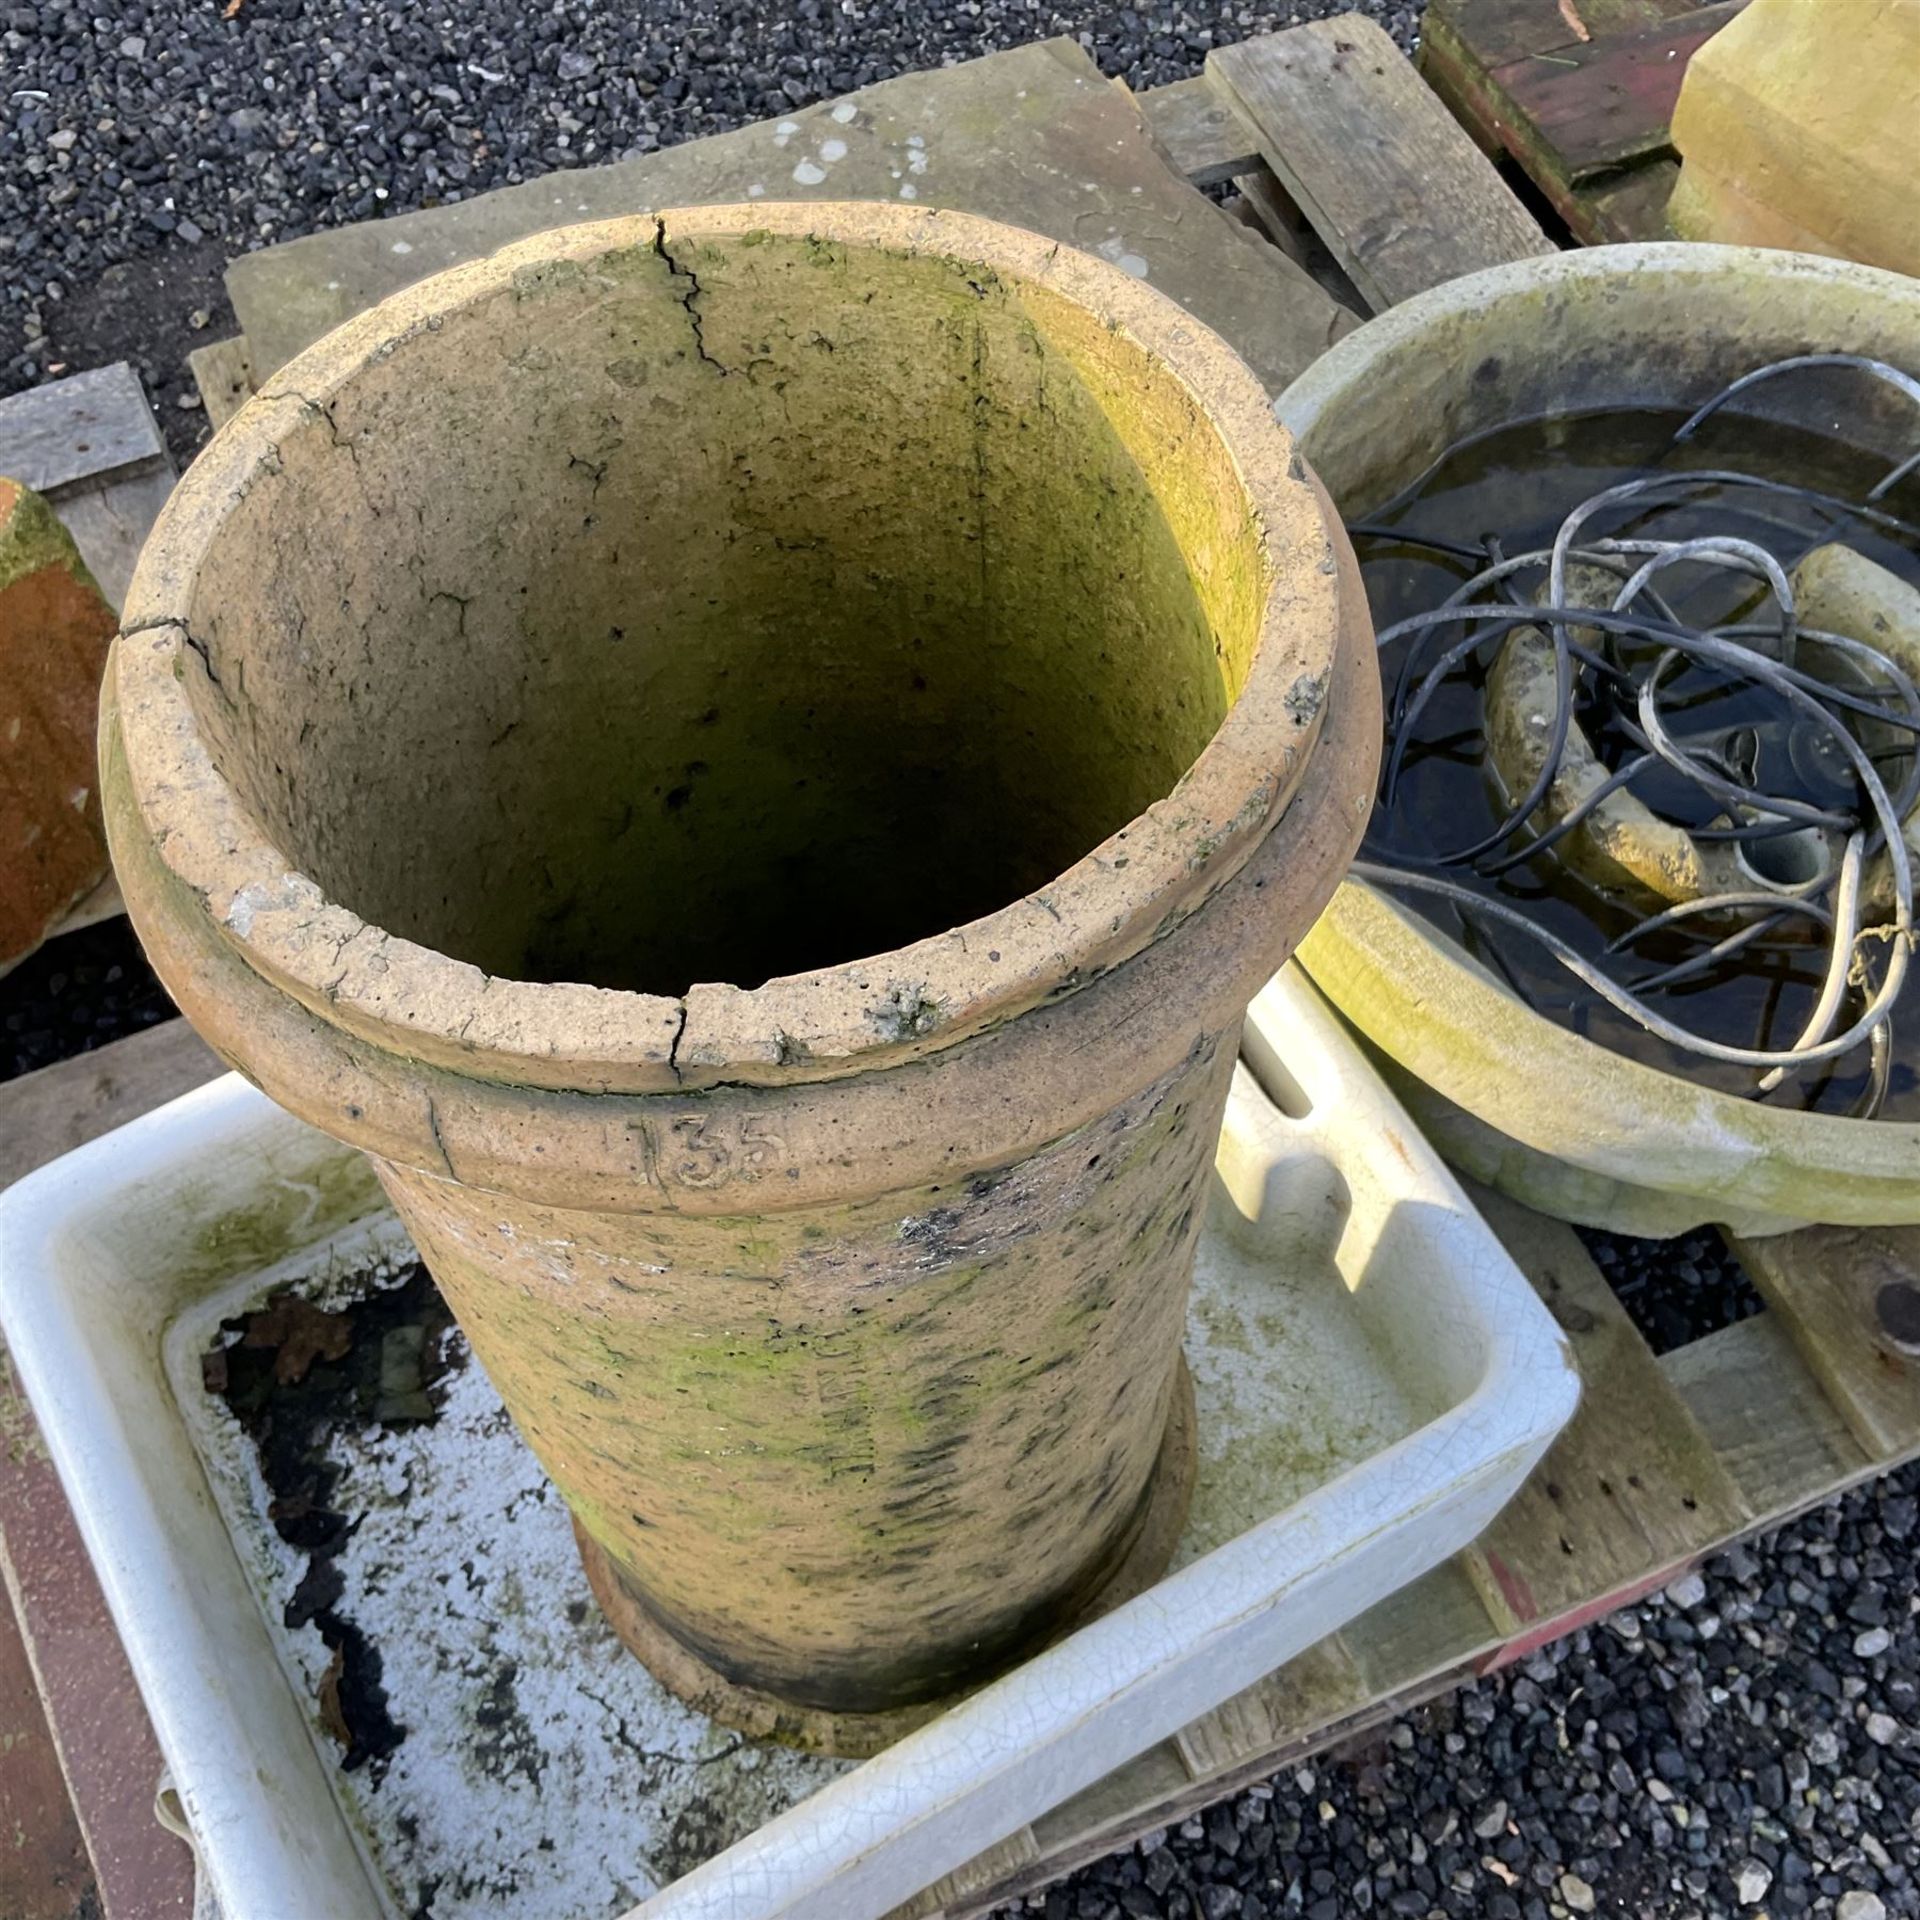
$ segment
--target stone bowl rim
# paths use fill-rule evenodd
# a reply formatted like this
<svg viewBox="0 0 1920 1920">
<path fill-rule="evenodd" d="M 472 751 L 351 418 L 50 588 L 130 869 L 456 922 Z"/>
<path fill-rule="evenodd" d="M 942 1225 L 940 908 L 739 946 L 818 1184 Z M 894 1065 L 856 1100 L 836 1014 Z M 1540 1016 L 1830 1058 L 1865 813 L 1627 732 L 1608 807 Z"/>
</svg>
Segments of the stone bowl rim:
<svg viewBox="0 0 1920 1920">
<path fill-rule="evenodd" d="M 1768 1233 L 1814 1222 L 1857 1225 L 1920 1221 L 1920 1120 L 1887 1120 L 1765 1106 L 1598 1045 L 1534 1009 L 1405 901 L 1347 878 L 1298 950 L 1304 968 L 1352 1026 L 1407 1075 L 1505 1141 L 1509 1161 L 1473 1166 L 1474 1175 L 1520 1194 L 1523 1174 L 1535 1183 L 1528 1203 L 1547 1206 L 1555 1162 L 1574 1170 L 1552 1206 L 1596 1226 L 1625 1219 L 1575 1200 L 1578 1181 L 1615 1183 L 1623 1195 L 1647 1192 L 1683 1203 L 1662 1230 L 1722 1224 Z M 1776 287 L 1815 286 L 1868 303 L 1910 306 L 1920 334 L 1920 283 L 1890 271 L 1828 256 L 1706 243 L 1656 241 L 1581 248 L 1486 268 L 1421 293 L 1347 334 L 1282 393 L 1275 410 L 1304 445 L 1344 394 L 1389 376 L 1396 358 L 1417 350 L 1437 319 L 1482 315 L 1500 305 L 1694 278 L 1721 289 L 1749 277 Z"/>
</svg>

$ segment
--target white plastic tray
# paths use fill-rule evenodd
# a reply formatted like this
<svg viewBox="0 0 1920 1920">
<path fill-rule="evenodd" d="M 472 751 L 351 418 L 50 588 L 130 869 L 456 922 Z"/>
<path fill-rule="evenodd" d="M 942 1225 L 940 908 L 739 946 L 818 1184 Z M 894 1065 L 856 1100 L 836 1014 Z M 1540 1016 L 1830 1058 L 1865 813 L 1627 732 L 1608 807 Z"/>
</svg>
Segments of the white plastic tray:
<svg viewBox="0 0 1920 1920">
<path fill-rule="evenodd" d="M 546 1639 L 534 1736 L 557 1759 L 524 1808 L 526 1854 L 435 1900 L 435 1916 L 609 1920 L 636 1897 L 633 1920 L 871 1920 L 1292 1657 L 1469 1542 L 1513 1492 L 1574 1408 L 1578 1381 L 1551 1317 L 1305 980 L 1289 968 L 1255 1002 L 1227 1116 L 1188 1330 L 1202 1453 L 1193 1514 L 1169 1577 L 872 1761 L 846 1769 L 735 1741 L 667 1702 L 589 1614 Z M 419 1889 L 396 1890 L 378 1787 L 342 1773 L 313 1701 L 313 1648 L 279 1623 L 284 1579 L 240 1437 L 199 1387 L 198 1357 L 218 1323 L 292 1278 L 317 1288 L 398 1237 L 359 1161 L 230 1076 L 66 1157 L 0 1197 L 0 1318 L 128 1648 L 197 1843 L 207 1884 L 229 1920 L 346 1920 L 404 1912 Z M 490 1493 L 564 1535 L 554 1500 L 474 1378 L 460 1388 L 467 1430 L 493 1434 L 489 1460 L 383 1463 L 443 1476 L 444 1538 L 419 1523 L 402 1556 L 416 1571 L 471 1558 L 476 1540 L 534 1543 L 514 1571 L 529 1619 L 560 1622 L 581 1579 L 570 1554 L 474 1506 Z M 683 1835 L 689 1782 L 737 1810 L 745 1774 L 768 1821 L 661 1890 L 659 1767 L 601 1768 L 593 1744 L 615 1726 L 632 1753 L 631 1713 L 665 1713 Z M 509 1847 L 523 1819 L 472 1755 L 432 1747 L 461 1736 L 424 1713 L 414 1771 L 431 1779 L 449 1851 Z M 476 1637 L 433 1693 L 451 1712 L 465 1676 L 484 1686 L 493 1628 L 485 1602 L 416 1631 Z M 571 1682 L 594 1662 L 591 1696 Z"/>
</svg>

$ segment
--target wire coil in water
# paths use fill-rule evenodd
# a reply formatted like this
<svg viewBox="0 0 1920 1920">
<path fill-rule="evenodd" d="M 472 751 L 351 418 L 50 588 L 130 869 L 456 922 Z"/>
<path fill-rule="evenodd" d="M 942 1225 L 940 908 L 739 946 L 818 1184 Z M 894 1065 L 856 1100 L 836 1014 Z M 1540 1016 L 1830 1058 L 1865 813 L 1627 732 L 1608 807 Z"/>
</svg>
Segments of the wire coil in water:
<svg viewBox="0 0 1920 1920">
<path fill-rule="evenodd" d="M 1877 1112 L 1887 1089 L 1895 1012 L 1908 978 L 1914 940 L 1913 875 L 1905 825 L 1920 803 L 1920 686 L 1902 662 L 1858 635 L 1803 623 L 1793 576 L 1808 554 L 1860 527 L 1920 546 L 1920 530 L 1879 504 L 1920 461 L 1916 450 L 1857 500 L 1729 468 L 1659 471 L 1607 486 L 1573 506 L 1546 545 L 1509 556 L 1494 537 L 1477 546 L 1368 521 L 1349 528 L 1355 538 L 1423 549 L 1475 570 L 1440 603 L 1383 625 L 1379 646 L 1405 648 L 1390 696 L 1378 815 L 1354 876 L 1519 932 L 1590 993 L 1682 1055 L 1751 1071 L 1750 1093 L 1764 1097 L 1803 1071 L 1868 1047 L 1870 1072 L 1857 1112 Z M 1525 711 L 1523 771 L 1491 830 L 1435 854 L 1385 843 L 1410 749 L 1441 687 L 1465 674 L 1482 677 L 1523 646 L 1538 658 L 1528 687 L 1551 685 L 1545 706 Z M 1741 876 L 1639 914 L 1596 958 L 1484 884 L 1541 859 L 1571 857 L 1587 835 L 1627 814 L 1690 842 L 1703 874 Z M 1702 980 L 1785 926 L 1811 927 L 1825 944 L 1817 994 L 1790 1044 L 1737 1044 L 1668 1017 L 1645 996 Z M 1782 552 L 1730 530 L 1662 540 L 1643 527 L 1682 506 L 1693 510 L 1726 488 L 1813 508 L 1825 523 L 1795 552 Z M 1920 380 L 1863 356 L 1819 354 L 1773 362 L 1732 383 L 1681 423 L 1668 448 L 1690 440 L 1726 402 L 1762 383 L 1813 367 L 1849 369 L 1890 385 L 1920 407 Z M 1708 736 L 1685 736 L 1675 715 L 1701 699 L 1700 687 L 1756 694 L 1773 717 Z M 1680 577 L 1717 584 L 1740 617 L 1695 625 L 1679 615 L 1660 587 Z M 1703 951 L 1632 976 L 1625 962 L 1652 934 L 1678 931 L 1707 938 Z M 1588 747 L 1578 715 L 1600 714 L 1619 751 L 1609 767 Z M 1590 526 L 1641 521 L 1599 538 Z"/>
</svg>

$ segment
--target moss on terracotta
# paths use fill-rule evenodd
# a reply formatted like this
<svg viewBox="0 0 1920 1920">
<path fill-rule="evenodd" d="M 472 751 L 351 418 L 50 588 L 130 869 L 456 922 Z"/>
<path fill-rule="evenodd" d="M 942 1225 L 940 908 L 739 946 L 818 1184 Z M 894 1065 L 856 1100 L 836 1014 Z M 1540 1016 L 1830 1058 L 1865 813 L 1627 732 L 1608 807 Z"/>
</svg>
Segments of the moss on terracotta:
<svg viewBox="0 0 1920 1920">
<path fill-rule="evenodd" d="M 1160 296 L 1095 261 L 965 217 L 878 208 L 711 210 L 564 233 L 416 287 L 317 346 L 247 408 L 175 496 L 142 569 L 105 703 L 108 804 L 130 907 L 181 1003 L 280 1100 L 368 1152 L 507 1402 L 587 1530 L 596 1592 L 669 1684 L 733 1713 L 725 1683 L 782 1696 L 776 1718 L 893 1711 L 976 1679 L 1079 1612 L 1144 1540 L 1163 1566 L 1188 1480 L 1161 1470 L 1176 1420 L 1187 1271 L 1239 1017 L 1351 852 L 1377 747 L 1377 684 L 1353 562 L 1245 368 Z"/>
<path fill-rule="evenodd" d="M 720 1216 L 614 1242 L 601 1222 L 499 1203 L 494 1220 L 473 1223 L 441 1183 L 382 1169 L 478 1354 L 582 1521 L 670 1627 L 693 1647 L 722 1649 L 723 1670 L 802 1701 L 845 1706 L 884 1655 L 900 1699 L 942 1692 L 1053 1610 L 1073 1568 L 1102 1558 L 1129 1527 L 1161 1441 L 1189 1271 L 1211 1158 L 1210 1120 L 1231 1052 L 1214 1045 L 1104 1118 L 1014 1166 L 847 1207 L 763 1216 L 750 1225 L 755 1261 L 739 1263 L 743 1222 Z M 930 1622 L 966 1621 L 958 1642 Z"/>
</svg>

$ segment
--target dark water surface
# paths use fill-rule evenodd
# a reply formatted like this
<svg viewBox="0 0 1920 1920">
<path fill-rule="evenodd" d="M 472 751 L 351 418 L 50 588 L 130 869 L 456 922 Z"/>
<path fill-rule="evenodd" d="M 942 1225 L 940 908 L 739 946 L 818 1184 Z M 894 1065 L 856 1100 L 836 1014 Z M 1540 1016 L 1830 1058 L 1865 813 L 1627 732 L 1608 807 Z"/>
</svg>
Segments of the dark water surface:
<svg viewBox="0 0 1920 1920">
<path fill-rule="evenodd" d="M 1356 523 L 1480 547 L 1491 536 L 1506 555 L 1547 548 L 1569 510 L 1603 489 L 1649 472 L 1725 468 L 1861 501 L 1886 472 L 1886 461 L 1802 430 L 1723 412 L 1678 448 L 1669 444 L 1684 415 L 1650 410 L 1517 423 L 1454 449 L 1410 491 Z M 1391 865 L 1396 851 L 1426 857 L 1477 843 L 1506 811 L 1483 764 L 1482 693 L 1498 644 L 1492 641 L 1428 703 L 1406 753 L 1391 810 L 1377 809 L 1366 853 Z M 1789 570 L 1810 549 L 1836 537 L 1920 587 L 1920 543 L 1813 504 L 1744 488 L 1720 487 L 1655 509 L 1633 503 L 1598 515 L 1581 528 L 1577 543 L 1605 537 L 1739 536 L 1766 546 Z M 1791 921 L 1714 972 L 1647 996 L 1668 1018 L 1733 1045 L 1791 1044 L 1817 997 L 1828 957 L 1821 928 Z M 1517 930 L 1463 916 L 1448 902 L 1404 893 L 1401 900 L 1454 935 L 1544 1014 L 1597 1043 L 1733 1093 L 1751 1093 L 1757 1073 L 1679 1052 L 1603 1002 Z M 1650 909 L 1605 898 L 1563 870 L 1550 851 L 1496 879 L 1450 864 L 1445 876 L 1518 906 L 1592 956 Z M 1487 561 L 1448 559 L 1380 537 L 1355 537 L 1378 627 L 1440 604 Z M 1662 708 L 1677 735 L 1782 718 L 1785 702 L 1750 683 L 1719 683 L 1693 669 L 1672 678 Z M 1753 616 L 1760 587 L 1723 571 L 1680 566 L 1654 582 L 1680 619 L 1698 627 Z M 1846 1113 L 1868 1086 L 1865 1047 L 1842 1060 L 1788 1079 L 1769 1103 Z M 1697 953 L 1745 921 L 1717 918 L 1655 934 L 1609 964 L 1624 984 Z M 1883 1115 L 1920 1118 L 1920 990 L 1893 1022 L 1894 1066 Z M 1649 770 L 1631 789 L 1659 814 L 1689 826 L 1707 825 L 1721 804 L 1664 769 Z M 1635 750 L 1590 695 L 1574 712 L 1602 761 L 1614 767 Z M 1881 511 L 1920 524 L 1920 477 L 1911 476 L 1876 504 Z M 1424 641 L 1413 683 L 1467 630 L 1457 626 Z M 1380 660 L 1390 699 L 1413 640 L 1384 649 Z M 1808 786 L 1767 776 L 1769 791 L 1820 800 Z M 1891 789 L 1904 771 L 1897 760 L 1879 768 Z M 1516 584 L 1528 598 L 1544 575 L 1527 574 Z"/>
</svg>

